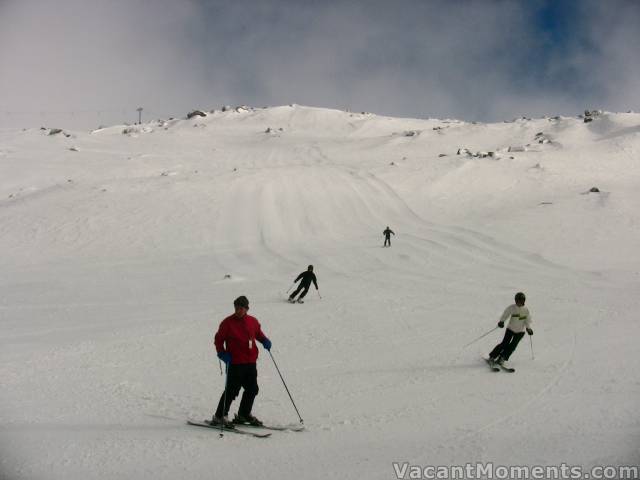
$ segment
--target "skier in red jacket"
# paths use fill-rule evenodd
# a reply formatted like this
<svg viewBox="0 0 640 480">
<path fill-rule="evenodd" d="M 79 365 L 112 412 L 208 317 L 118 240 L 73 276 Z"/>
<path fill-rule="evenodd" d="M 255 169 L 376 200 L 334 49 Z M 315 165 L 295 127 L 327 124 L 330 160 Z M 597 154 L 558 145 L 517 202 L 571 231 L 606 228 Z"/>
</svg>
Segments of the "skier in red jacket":
<svg viewBox="0 0 640 480">
<path fill-rule="evenodd" d="M 264 334 L 257 319 L 247 314 L 249 303 L 247 297 L 241 296 L 234 300 L 235 313 L 226 318 L 221 322 L 214 341 L 218 356 L 227 366 L 227 377 L 225 390 L 222 394 L 216 411 L 212 419 L 212 424 L 224 423 L 228 427 L 235 423 L 257 425 L 262 425 L 261 421 L 251 414 L 253 403 L 258 391 L 256 362 L 258 357 L 258 349 L 256 345 L 256 341 L 260 342 L 266 350 L 270 350 L 271 342 Z M 233 421 L 229 423 L 228 416 L 230 405 L 238 395 L 242 387 L 244 390 L 238 412 Z"/>
</svg>

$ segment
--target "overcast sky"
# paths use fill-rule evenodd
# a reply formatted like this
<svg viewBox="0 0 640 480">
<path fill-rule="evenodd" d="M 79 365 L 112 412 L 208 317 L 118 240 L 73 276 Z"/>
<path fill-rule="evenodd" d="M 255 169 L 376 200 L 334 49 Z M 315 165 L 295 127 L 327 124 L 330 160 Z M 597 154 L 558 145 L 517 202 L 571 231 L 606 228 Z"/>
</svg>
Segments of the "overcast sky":
<svg viewBox="0 0 640 480">
<path fill-rule="evenodd" d="M 210 109 L 226 105 L 272 106 L 294 103 L 405 117 L 434 117 L 486 121 L 509 119 L 519 116 L 574 115 L 589 107 L 615 111 L 640 110 L 640 0 L 529 0 L 385 0 L 339 1 L 323 0 L 0 0 L 0 126 L 82 128 L 137 121 L 136 107 L 144 107 L 143 120 L 184 116 L 191 108 Z"/>
</svg>

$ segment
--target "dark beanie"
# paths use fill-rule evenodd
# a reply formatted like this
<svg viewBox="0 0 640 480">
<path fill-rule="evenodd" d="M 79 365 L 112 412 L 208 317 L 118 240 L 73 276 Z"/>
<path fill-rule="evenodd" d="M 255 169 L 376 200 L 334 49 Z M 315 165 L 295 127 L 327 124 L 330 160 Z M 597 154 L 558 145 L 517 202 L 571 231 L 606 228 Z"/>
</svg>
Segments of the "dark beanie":
<svg viewBox="0 0 640 480">
<path fill-rule="evenodd" d="M 240 307 L 249 308 L 249 302 L 246 296 L 240 296 L 234 300 L 234 307 Z"/>
</svg>

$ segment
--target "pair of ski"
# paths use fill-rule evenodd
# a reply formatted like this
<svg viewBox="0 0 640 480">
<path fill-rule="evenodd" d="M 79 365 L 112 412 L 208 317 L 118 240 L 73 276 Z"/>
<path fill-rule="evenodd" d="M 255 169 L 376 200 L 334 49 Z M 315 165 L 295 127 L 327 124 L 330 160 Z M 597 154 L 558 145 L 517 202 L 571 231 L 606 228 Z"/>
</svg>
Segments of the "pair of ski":
<svg viewBox="0 0 640 480">
<path fill-rule="evenodd" d="M 273 434 L 269 432 L 264 432 L 248 431 L 237 427 L 246 427 L 266 430 L 299 432 L 305 429 L 303 425 L 263 425 L 259 426 L 247 424 L 237 424 L 238 426 L 234 425 L 232 428 L 226 427 L 222 430 L 219 424 L 215 424 L 208 420 L 201 421 L 187 420 L 188 425 L 203 427 L 213 429 L 220 431 L 253 436 L 256 438 L 268 438 Z"/>
<path fill-rule="evenodd" d="M 490 359 L 484 358 L 484 359 L 487 363 L 491 369 L 491 370 L 495 372 L 500 372 L 498 371 L 502 370 L 506 372 L 512 373 L 516 372 L 514 368 L 507 367 L 500 364 Z"/>
<path fill-rule="evenodd" d="M 304 301 L 300 299 L 296 300 L 288 299 L 287 301 L 290 303 L 300 303 L 300 304 L 304 303 Z"/>
</svg>

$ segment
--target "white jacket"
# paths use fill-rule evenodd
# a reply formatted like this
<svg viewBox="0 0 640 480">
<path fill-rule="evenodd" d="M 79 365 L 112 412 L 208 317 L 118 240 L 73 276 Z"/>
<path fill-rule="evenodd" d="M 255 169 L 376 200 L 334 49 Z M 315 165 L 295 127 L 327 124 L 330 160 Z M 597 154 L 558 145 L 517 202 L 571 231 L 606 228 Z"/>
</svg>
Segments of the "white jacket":
<svg viewBox="0 0 640 480">
<path fill-rule="evenodd" d="M 526 306 L 520 306 L 513 304 L 506 308 L 499 321 L 505 322 L 509 318 L 508 328 L 515 333 L 524 332 L 526 328 L 531 328 L 531 323 L 532 321 L 530 312 Z"/>
</svg>

